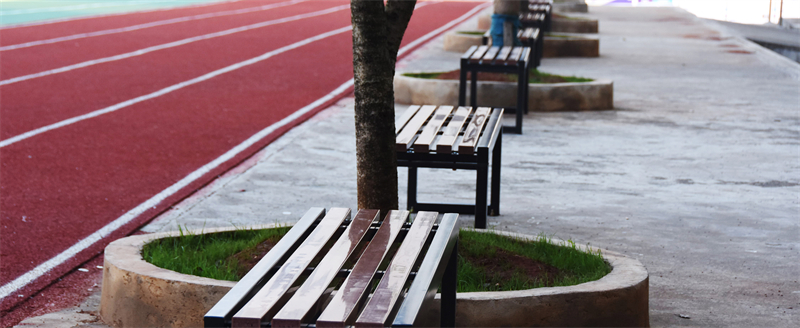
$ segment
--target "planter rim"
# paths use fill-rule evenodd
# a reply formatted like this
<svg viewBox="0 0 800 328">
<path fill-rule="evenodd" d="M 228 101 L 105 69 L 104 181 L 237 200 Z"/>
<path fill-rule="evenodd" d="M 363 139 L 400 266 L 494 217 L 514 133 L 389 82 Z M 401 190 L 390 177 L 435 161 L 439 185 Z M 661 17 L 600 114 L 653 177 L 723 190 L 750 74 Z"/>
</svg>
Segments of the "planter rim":
<svg viewBox="0 0 800 328">
<path fill-rule="evenodd" d="M 596 251 L 600 250 L 603 257 L 612 267 L 612 271 L 601 279 L 571 286 L 553 287 L 545 287 L 514 291 L 488 292 L 463 292 L 457 294 L 457 298 L 470 300 L 524 298 L 535 296 L 571 293 L 594 292 L 623 288 L 636 285 L 648 278 L 648 274 L 644 266 L 637 260 L 618 253 L 585 245 L 575 245 L 583 251 Z M 192 284 L 228 287 L 233 287 L 236 282 L 213 279 L 185 274 L 161 268 L 145 261 L 141 255 L 141 250 L 144 245 L 156 239 L 179 236 L 180 232 L 175 231 L 142 235 L 135 235 L 119 239 L 109 244 L 105 250 L 105 260 L 112 263 L 121 270 L 161 279 Z M 285 226 L 287 224 L 266 224 L 252 226 L 215 228 L 200 230 L 193 230 L 188 233 L 201 234 L 215 233 L 245 229 L 264 229 Z M 496 230 L 468 229 L 480 232 L 493 233 L 520 239 L 532 239 L 536 236 Z M 564 243 L 562 239 L 550 238 L 555 243 Z"/>
<path fill-rule="evenodd" d="M 570 82 L 548 83 L 528 83 L 529 87 L 534 87 L 538 86 L 545 87 L 573 86 L 588 85 L 605 85 L 614 83 L 609 79 L 604 79 L 593 79 L 593 81 L 583 82 Z M 459 80 L 449 79 L 434 79 L 414 77 L 403 75 L 406 74 L 431 73 L 436 73 L 438 72 L 416 71 L 408 71 L 406 72 L 399 72 L 395 74 L 396 78 L 415 79 L 429 81 L 433 81 L 450 82 L 459 83 Z M 516 86 L 518 82 L 494 81 L 484 81 L 478 80 L 479 83 L 496 84 L 512 84 Z"/>
</svg>

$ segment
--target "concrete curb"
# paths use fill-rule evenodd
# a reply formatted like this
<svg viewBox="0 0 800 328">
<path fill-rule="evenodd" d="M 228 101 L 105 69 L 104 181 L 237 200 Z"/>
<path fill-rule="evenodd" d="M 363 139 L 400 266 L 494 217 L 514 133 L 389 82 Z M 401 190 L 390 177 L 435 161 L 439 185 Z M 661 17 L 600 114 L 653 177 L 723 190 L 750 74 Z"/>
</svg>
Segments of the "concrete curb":
<svg viewBox="0 0 800 328">
<path fill-rule="evenodd" d="M 600 79 L 590 82 L 542 84 L 529 84 L 529 98 L 528 107 L 530 111 L 542 112 L 563 111 L 584 111 L 613 109 L 613 81 Z M 405 104 L 448 105 L 458 105 L 458 89 L 459 81 L 415 78 L 397 74 L 394 79 L 395 102 Z M 478 104 L 491 104 L 498 107 L 516 107 L 516 100 L 517 84 L 512 82 L 478 81 Z M 469 85 L 466 92 L 469 98 Z"/>
<path fill-rule="evenodd" d="M 603 250 L 602 254 L 612 267 L 612 272 L 599 280 L 574 286 L 542 288 L 521 291 L 497 292 L 458 293 L 457 326 L 649 326 L 648 301 L 648 273 L 640 262 L 617 253 Z M 126 237 L 113 242 L 106 248 L 100 313 L 104 321 L 115 327 L 141 326 L 154 327 L 189 327 L 202 326 L 202 316 L 236 283 L 182 274 L 157 267 L 144 261 L 141 256 L 141 249 L 147 243 L 153 240 L 177 235 L 177 231 Z M 523 239 L 532 239 L 532 236 L 496 231 L 492 232 Z M 438 302 L 423 315 L 438 316 Z M 236 228 L 210 229 L 202 233 L 212 233 L 235 230 Z M 276 223 L 248 228 L 259 229 L 275 227 Z M 577 246 L 583 250 L 598 250 L 584 246 Z"/>
</svg>

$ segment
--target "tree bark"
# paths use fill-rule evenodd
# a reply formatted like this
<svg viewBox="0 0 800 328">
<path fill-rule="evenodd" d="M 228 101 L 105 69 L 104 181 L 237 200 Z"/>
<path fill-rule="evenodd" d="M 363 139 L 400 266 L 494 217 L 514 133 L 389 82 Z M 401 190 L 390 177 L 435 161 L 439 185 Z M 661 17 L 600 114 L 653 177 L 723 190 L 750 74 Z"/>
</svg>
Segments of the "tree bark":
<svg viewBox="0 0 800 328">
<path fill-rule="evenodd" d="M 416 1 L 389 0 L 386 4 L 379 0 L 351 0 L 351 7 L 353 34 L 353 56 L 354 78 L 358 208 L 380 209 L 382 213 L 398 208 L 397 161 L 394 146 L 395 141 L 393 80 L 398 49 L 414 8 Z"/>
</svg>

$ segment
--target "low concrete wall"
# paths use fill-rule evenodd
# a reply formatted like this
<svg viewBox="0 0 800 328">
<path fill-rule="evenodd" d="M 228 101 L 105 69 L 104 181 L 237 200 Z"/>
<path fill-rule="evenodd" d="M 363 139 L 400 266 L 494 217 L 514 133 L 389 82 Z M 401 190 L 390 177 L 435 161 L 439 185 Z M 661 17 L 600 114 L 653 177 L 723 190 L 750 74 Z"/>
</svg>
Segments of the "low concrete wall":
<svg viewBox="0 0 800 328">
<path fill-rule="evenodd" d="M 551 28 L 552 32 L 557 33 L 598 33 L 598 21 L 594 19 L 574 18 L 566 18 L 552 17 Z"/>
<path fill-rule="evenodd" d="M 599 280 L 574 286 L 542 288 L 520 291 L 464 293 L 457 294 L 457 327 L 490 326 L 649 326 L 648 297 L 648 273 L 640 262 L 616 253 L 602 250 L 603 256 L 612 267 L 612 272 Z M 117 327 L 193 327 L 202 326 L 202 317 L 235 283 L 198 277 L 178 273 L 153 266 L 141 259 L 141 248 L 152 240 L 176 235 L 176 233 L 159 233 L 148 235 L 140 235 L 123 238 L 112 243 L 105 249 L 105 258 L 102 297 L 100 314 L 105 322 Z M 422 315 L 437 317 L 439 310 L 438 301 Z M 529 240 L 532 236 L 493 231 L 493 232 Z M 205 233 L 229 231 L 233 228 L 211 230 Z M 275 225 L 266 225 L 252 228 L 269 228 Z M 579 246 L 586 251 L 590 248 Z"/>
<path fill-rule="evenodd" d="M 588 13 L 588 6 L 584 0 L 564 0 L 562 1 L 554 1 L 553 6 L 553 12 L 573 12 Z"/>
<path fill-rule="evenodd" d="M 132 236 L 120 239 L 109 244 L 105 249 L 100 314 L 104 322 L 116 327 L 203 327 L 203 315 L 233 287 L 236 283 L 183 274 L 157 267 L 143 260 L 141 254 L 142 246 L 153 240 L 178 235 L 176 232 Z M 205 233 L 235 230 L 234 228 L 206 230 Z M 276 225 L 267 225 L 259 228 L 268 228 Z"/>
<path fill-rule="evenodd" d="M 528 106 L 530 111 L 548 112 L 553 111 L 580 111 L 613 109 L 613 80 L 596 80 L 591 82 L 543 84 L 529 84 L 529 99 Z M 398 74 L 394 79 L 395 102 L 406 104 L 453 105 L 458 105 L 458 80 L 448 80 L 426 79 L 409 77 Z M 512 82 L 502 82 L 478 81 L 478 104 L 499 107 L 516 107 L 517 91 L 517 84 Z M 469 81 L 466 92 L 469 100 Z"/>
<path fill-rule="evenodd" d="M 471 46 L 476 45 L 482 45 L 482 35 L 467 34 L 463 33 L 459 33 L 455 31 L 451 31 L 444 35 L 443 48 L 445 51 L 460 52 L 462 53 L 467 51 Z"/>
<path fill-rule="evenodd" d="M 545 36 L 542 56 L 543 58 L 564 57 L 599 57 L 599 38 L 596 36 L 592 36 L 584 34 L 564 33 L 553 33 L 554 36 L 548 35 Z"/>
</svg>

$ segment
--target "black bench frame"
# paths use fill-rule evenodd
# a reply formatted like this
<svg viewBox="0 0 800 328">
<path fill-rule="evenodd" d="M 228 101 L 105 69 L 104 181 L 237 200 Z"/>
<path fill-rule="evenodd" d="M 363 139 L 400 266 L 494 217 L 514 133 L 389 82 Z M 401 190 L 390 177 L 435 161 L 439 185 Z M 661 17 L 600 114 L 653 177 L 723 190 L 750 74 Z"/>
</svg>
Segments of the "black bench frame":
<svg viewBox="0 0 800 328">
<path fill-rule="evenodd" d="M 504 126 L 503 131 L 509 133 L 522 134 L 523 114 L 528 112 L 528 90 L 529 66 L 530 58 L 529 54 L 524 55 L 515 65 L 501 64 L 497 64 L 481 61 L 477 63 L 471 63 L 469 59 L 472 54 L 477 50 L 477 46 L 472 46 L 461 58 L 460 65 L 459 100 L 459 106 L 466 106 L 466 86 L 467 72 L 470 72 L 470 106 L 479 106 L 477 103 L 477 72 L 484 72 L 510 73 L 518 75 L 517 108 L 505 108 L 505 113 L 515 113 L 515 125 L 511 126 Z"/>
<path fill-rule="evenodd" d="M 394 311 L 394 317 L 391 321 L 391 327 L 410 327 L 430 324 L 418 321 L 424 317 L 419 315 L 422 310 L 429 306 L 440 286 L 442 295 L 440 323 L 442 327 L 455 327 L 456 309 L 458 230 L 457 226 L 458 214 L 444 214 L 439 224 L 434 224 L 432 228 L 418 260 L 419 269 L 410 273 L 413 279 L 404 297 L 400 297 Z M 204 316 L 204 327 L 231 327 L 232 318 L 280 268 L 292 254 L 311 234 L 325 216 L 325 208 L 311 208 L 278 243 L 219 301 Z M 369 242 L 380 227 L 381 222 L 373 221 L 364 237 Z M 343 234 L 352 220 L 347 218 L 330 240 L 336 240 Z M 395 243 L 401 242 L 412 223 L 405 222 Z M 335 276 L 346 277 L 351 271 L 347 269 L 341 269 Z M 384 272 L 378 270 L 371 281 L 380 280 Z M 261 322 L 261 327 L 271 327 L 269 320 Z M 306 275 L 314 271 L 314 267 L 305 268 Z M 314 328 L 315 324 L 302 326 Z"/>
<path fill-rule="evenodd" d="M 475 215 L 475 228 L 486 229 L 487 215 L 496 216 L 500 215 L 500 183 L 501 169 L 502 135 L 505 129 L 496 126 L 502 117 L 503 110 L 494 109 L 487 122 L 487 126 L 494 126 L 493 134 L 489 136 L 481 136 L 475 154 L 415 152 L 411 149 L 397 152 L 397 159 L 398 167 L 408 167 L 407 209 L 415 211 L 428 211 L 451 212 Z M 423 203 L 417 201 L 417 191 L 418 168 L 440 168 L 476 170 L 476 199 L 475 204 Z M 491 187 L 491 200 L 487 205 L 487 191 Z M 491 166 L 491 181 L 488 187 L 489 179 L 489 166 Z"/>
</svg>

